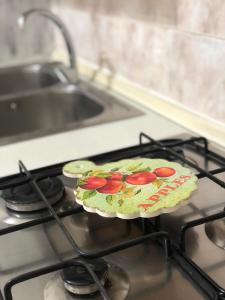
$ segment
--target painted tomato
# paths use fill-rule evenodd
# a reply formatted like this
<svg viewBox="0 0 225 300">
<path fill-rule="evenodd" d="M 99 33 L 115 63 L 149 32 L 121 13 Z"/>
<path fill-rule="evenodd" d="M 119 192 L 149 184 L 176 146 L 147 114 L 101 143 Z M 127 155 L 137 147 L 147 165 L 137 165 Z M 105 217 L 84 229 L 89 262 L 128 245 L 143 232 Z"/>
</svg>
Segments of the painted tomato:
<svg viewBox="0 0 225 300">
<path fill-rule="evenodd" d="M 154 173 L 157 175 L 155 176 L 162 177 L 169 177 L 175 174 L 176 172 L 173 168 L 169 167 L 163 167 L 159 168 L 156 168 L 154 171 Z"/>
<path fill-rule="evenodd" d="M 104 178 L 103 178 L 96 176 L 91 176 L 86 178 L 85 179 L 85 183 L 79 187 L 83 188 L 81 189 L 92 190 L 97 189 L 103 187 L 105 184 L 106 186 L 107 180 Z"/>
<path fill-rule="evenodd" d="M 123 186 L 123 182 L 122 182 L 118 180 L 107 180 L 107 184 L 102 187 L 98 189 L 97 189 L 99 193 L 108 194 L 113 194 L 117 193 L 121 190 Z"/>
<path fill-rule="evenodd" d="M 110 176 L 108 177 L 107 178 L 107 179 L 112 180 L 120 180 L 118 181 L 123 180 L 123 175 L 121 173 L 117 172 L 112 172 Z"/>
<path fill-rule="evenodd" d="M 127 176 L 126 178 L 126 182 L 133 185 L 144 185 L 152 182 L 156 179 L 156 175 L 153 173 L 149 172 L 145 171 L 147 172 L 141 172 L 132 174 Z"/>
</svg>

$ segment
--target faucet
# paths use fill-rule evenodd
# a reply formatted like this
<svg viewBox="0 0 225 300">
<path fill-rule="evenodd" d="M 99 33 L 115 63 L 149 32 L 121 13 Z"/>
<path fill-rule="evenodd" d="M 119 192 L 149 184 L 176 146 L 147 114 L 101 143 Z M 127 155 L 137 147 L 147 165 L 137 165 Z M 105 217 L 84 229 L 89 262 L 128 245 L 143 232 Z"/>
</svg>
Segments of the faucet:
<svg viewBox="0 0 225 300">
<path fill-rule="evenodd" d="M 70 67 L 74 69 L 75 69 L 76 74 L 76 78 L 78 78 L 77 69 L 76 58 L 75 51 L 73 46 L 72 39 L 66 27 L 59 17 L 47 10 L 41 9 L 32 9 L 25 11 L 18 19 L 18 23 L 20 27 L 20 28 L 24 28 L 25 22 L 29 15 L 37 14 L 47 18 L 53 21 L 58 27 L 60 29 L 65 41 L 69 56 Z"/>
</svg>

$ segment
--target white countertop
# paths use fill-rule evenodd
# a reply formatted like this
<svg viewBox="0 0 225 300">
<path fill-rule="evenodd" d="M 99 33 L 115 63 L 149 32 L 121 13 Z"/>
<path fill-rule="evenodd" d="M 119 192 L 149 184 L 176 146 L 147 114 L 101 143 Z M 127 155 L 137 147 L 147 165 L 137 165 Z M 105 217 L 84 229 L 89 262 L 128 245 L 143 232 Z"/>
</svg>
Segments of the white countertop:
<svg viewBox="0 0 225 300">
<path fill-rule="evenodd" d="M 110 90 L 120 94 L 122 98 L 140 109 L 144 110 L 145 115 L 120 121 L 113 122 L 62 133 L 3 146 L 0 146 L 0 177 L 10 175 L 18 172 L 18 160 L 22 160 L 28 169 L 32 169 L 50 165 L 61 162 L 80 158 L 138 144 L 139 133 L 144 132 L 156 139 L 166 138 L 185 133 L 195 132 L 196 136 L 202 135 L 221 146 L 225 147 L 225 126 L 213 123 L 166 101 L 153 93 L 126 79 L 120 76 L 116 76 L 111 82 Z M 83 60 L 79 60 L 79 73 L 86 78 L 92 78 L 94 72 L 96 72 L 96 67 Z M 109 74 L 103 70 L 98 74 L 96 82 L 103 86 L 107 86 Z"/>
<path fill-rule="evenodd" d="M 197 136 L 202 135 L 221 146 L 225 147 L 225 127 L 210 123 L 206 120 L 201 118 L 175 106 L 161 99 L 150 91 L 143 88 L 118 76 L 111 83 L 111 90 L 121 95 L 125 100 L 144 111 L 145 115 L 120 121 L 113 122 L 62 133 L 3 146 L 0 146 L 0 177 L 10 175 L 18 172 L 18 160 L 22 160 L 29 169 L 33 169 L 75 159 L 83 158 L 84 157 L 138 144 L 139 133 L 144 132 L 156 139 L 168 138 L 179 134 L 195 132 Z M 80 72 L 86 78 L 91 78 L 95 68 L 86 63 L 82 63 L 80 67 Z M 103 72 L 97 76 L 97 82 L 104 85 L 108 83 L 108 76 Z"/>
<path fill-rule="evenodd" d="M 124 147 L 138 144 L 138 137 L 140 132 L 144 132 L 157 139 L 164 138 L 186 132 L 183 128 L 155 113 L 145 108 L 146 115 L 121 121 L 114 122 L 67 132 L 12 144 L 0 146 L 0 177 L 16 173 L 18 172 L 18 160 L 22 160 L 29 169 L 32 169 L 61 162 L 71 160 L 118 149 Z"/>
</svg>

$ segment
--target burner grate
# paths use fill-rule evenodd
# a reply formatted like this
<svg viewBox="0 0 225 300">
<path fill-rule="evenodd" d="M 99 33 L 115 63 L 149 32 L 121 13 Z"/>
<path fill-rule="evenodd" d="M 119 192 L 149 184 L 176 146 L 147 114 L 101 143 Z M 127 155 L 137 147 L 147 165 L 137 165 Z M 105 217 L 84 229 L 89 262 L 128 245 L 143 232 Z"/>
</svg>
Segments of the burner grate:
<svg viewBox="0 0 225 300">
<path fill-rule="evenodd" d="M 12 300 L 12 287 L 17 284 L 42 275 L 74 266 L 83 266 L 94 280 L 98 287 L 103 299 L 110 299 L 105 289 L 101 284 L 97 276 L 89 266 L 86 259 L 90 259 L 99 258 L 112 253 L 137 245 L 146 241 L 154 239 L 165 247 L 165 255 L 166 259 L 173 258 L 181 267 L 198 285 L 209 296 L 213 299 L 221 299 L 225 297 L 225 290 L 219 286 L 201 269 L 189 258 L 185 254 L 185 237 L 188 229 L 223 217 L 225 216 L 225 211 L 186 223 L 182 228 L 180 236 L 180 244 L 171 243 L 168 233 L 160 230 L 160 217 L 153 218 L 156 221 L 142 219 L 141 226 L 144 235 L 128 241 L 120 243 L 100 251 L 90 252 L 86 252 L 79 248 L 70 233 L 60 219 L 67 216 L 83 212 L 83 208 L 73 208 L 61 213 L 56 213 L 55 209 L 47 200 L 38 183 L 38 181 L 45 178 L 58 176 L 62 174 L 62 167 L 66 162 L 32 171 L 28 171 L 23 163 L 19 161 L 20 174 L 15 175 L 0 179 L 0 190 L 2 190 L 27 183 L 31 184 L 34 190 L 45 203 L 49 211 L 49 216 L 44 217 L 0 230 L 0 235 L 4 235 L 40 224 L 55 220 L 69 242 L 73 248 L 76 255 L 74 259 L 23 274 L 12 279 L 5 285 L 4 294 L 6 300 Z M 162 141 L 157 141 L 142 132 L 139 137 L 139 145 L 87 158 L 97 163 L 101 163 L 139 156 L 157 157 L 161 155 L 178 160 L 199 172 L 197 175 L 199 179 L 207 178 L 219 186 L 225 189 L 225 182 L 214 176 L 225 171 L 225 158 L 208 149 L 208 141 L 202 137 L 195 137 L 184 140 Z M 220 166 L 219 168 L 209 171 L 200 167 L 195 163 L 184 157 L 180 147 L 186 147 L 197 150 L 203 157 L 215 162 Z M 148 143 L 143 143 L 145 138 Z"/>
<path fill-rule="evenodd" d="M 221 180 L 216 177 L 211 173 L 210 172 L 203 169 L 196 164 L 189 160 L 185 158 L 172 149 L 167 147 L 160 142 L 155 140 L 144 133 L 141 133 L 140 136 L 140 144 L 142 144 L 144 138 L 148 139 L 151 142 L 156 145 L 164 151 L 169 154 L 170 154 L 174 155 L 177 159 L 181 161 L 187 165 L 199 171 L 199 174 L 197 174 L 198 179 L 199 177 L 203 178 L 206 177 L 219 185 L 223 188 L 225 188 L 225 182 Z M 203 141 L 204 145 L 205 155 L 207 155 L 208 151 L 208 144 L 205 138 L 196 138 L 191 141 L 197 142 L 195 141 Z M 216 171 L 218 171 L 219 174 L 221 171 L 221 169 L 220 169 Z M 215 169 L 214 172 L 215 174 Z"/>
<path fill-rule="evenodd" d="M 100 251 L 92 252 L 88 253 L 80 249 L 65 226 L 62 222 L 60 218 L 41 190 L 36 179 L 32 177 L 31 173 L 28 171 L 22 161 L 19 161 L 20 172 L 25 172 L 26 176 L 30 179 L 30 183 L 39 196 L 45 203 L 48 208 L 50 213 L 57 223 L 74 250 L 75 254 L 79 253 L 74 260 L 79 259 L 79 264 L 86 268 L 89 273 L 98 287 L 103 299 L 110 300 L 110 299 L 105 289 L 102 285 L 94 271 L 90 268 L 84 258 L 91 259 L 98 258 L 109 254 L 114 253 L 139 244 L 151 239 L 156 238 L 160 238 L 164 240 L 165 252 L 166 259 L 170 258 L 171 252 L 170 240 L 167 233 L 162 231 L 152 233 L 124 242 L 118 244 Z M 12 287 L 17 284 L 25 281 L 32 278 L 51 272 L 58 270 L 63 269 L 70 266 L 76 266 L 76 263 L 67 262 L 69 263 L 62 264 L 49 267 L 31 272 L 26 273 L 13 279 L 5 285 L 4 292 L 6 300 L 13 300 L 12 295 Z M 38 223 L 34 221 L 30 221 L 31 225 L 34 226 L 33 223 Z M 26 224 L 24 228 L 27 228 Z"/>
</svg>

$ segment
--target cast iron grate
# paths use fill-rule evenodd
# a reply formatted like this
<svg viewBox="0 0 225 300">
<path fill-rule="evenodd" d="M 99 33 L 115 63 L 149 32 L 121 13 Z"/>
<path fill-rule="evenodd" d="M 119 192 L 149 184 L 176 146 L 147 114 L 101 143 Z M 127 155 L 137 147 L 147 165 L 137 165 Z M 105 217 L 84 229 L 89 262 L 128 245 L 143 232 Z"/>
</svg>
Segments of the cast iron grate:
<svg viewBox="0 0 225 300">
<path fill-rule="evenodd" d="M 22 274 L 12 279 L 6 283 L 4 290 L 5 300 L 12 300 L 12 288 L 15 285 L 36 277 L 72 266 L 83 266 L 92 277 L 95 282 L 98 286 L 103 299 L 110 299 L 105 289 L 101 284 L 96 275 L 85 260 L 86 258 L 90 259 L 97 258 L 137 245 L 151 239 L 155 240 L 165 247 L 165 256 L 167 260 L 172 257 L 191 278 L 211 299 L 225 299 L 225 290 L 219 286 L 201 269 L 190 259 L 185 254 L 185 238 L 187 230 L 192 227 L 214 220 L 225 217 L 225 211 L 192 221 L 184 225 L 181 230 L 179 245 L 172 243 L 169 238 L 168 233 L 160 230 L 160 217 L 154 218 L 154 222 L 142 219 L 143 236 L 124 242 L 115 245 L 100 251 L 90 252 L 86 252 L 79 248 L 70 233 L 60 219 L 67 216 L 84 212 L 81 207 L 70 209 L 68 211 L 57 213 L 48 201 L 38 185 L 38 181 L 45 178 L 58 176 L 62 175 L 62 167 L 66 162 L 32 171 L 28 171 L 22 161 L 19 161 L 19 165 L 20 173 L 0 179 L 0 191 L 12 187 L 29 182 L 38 195 L 45 203 L 49 211 L 49 215 L 41 218 L 4 228 L 0 230 L 0 235 L 4 235 L 13 232 L 55 220 L 74 250 L 75 254 L 74 259 L 46 267 Z M 140 133 L 139 140 L 139 145 L 118 150 L 94 156 L 84 159 L 89 159 L 97 163 L 101 163 L 139 156 L 156 157 L 161 157 L 178 161 L 195 169 L 198 173 L 198 179 L 207 178 L 222 188 L 225 188 L 225 182 L 214 176 L 225 171 L 225 158 L 208 149 L 208 141 L 202 137 L 194 137 L 183 140 L 178 139 L 172 140 L 157 141 L 144 133 Z M 210 160 L 218 164 L 219 168 L 209 171 L 200 167 L 194 162 L 183 155 L 182 147 L 189 147 L 201 154 L 203 158 Z M 145 139 L 148 143 L 143 143 Z"/>
</svg>

